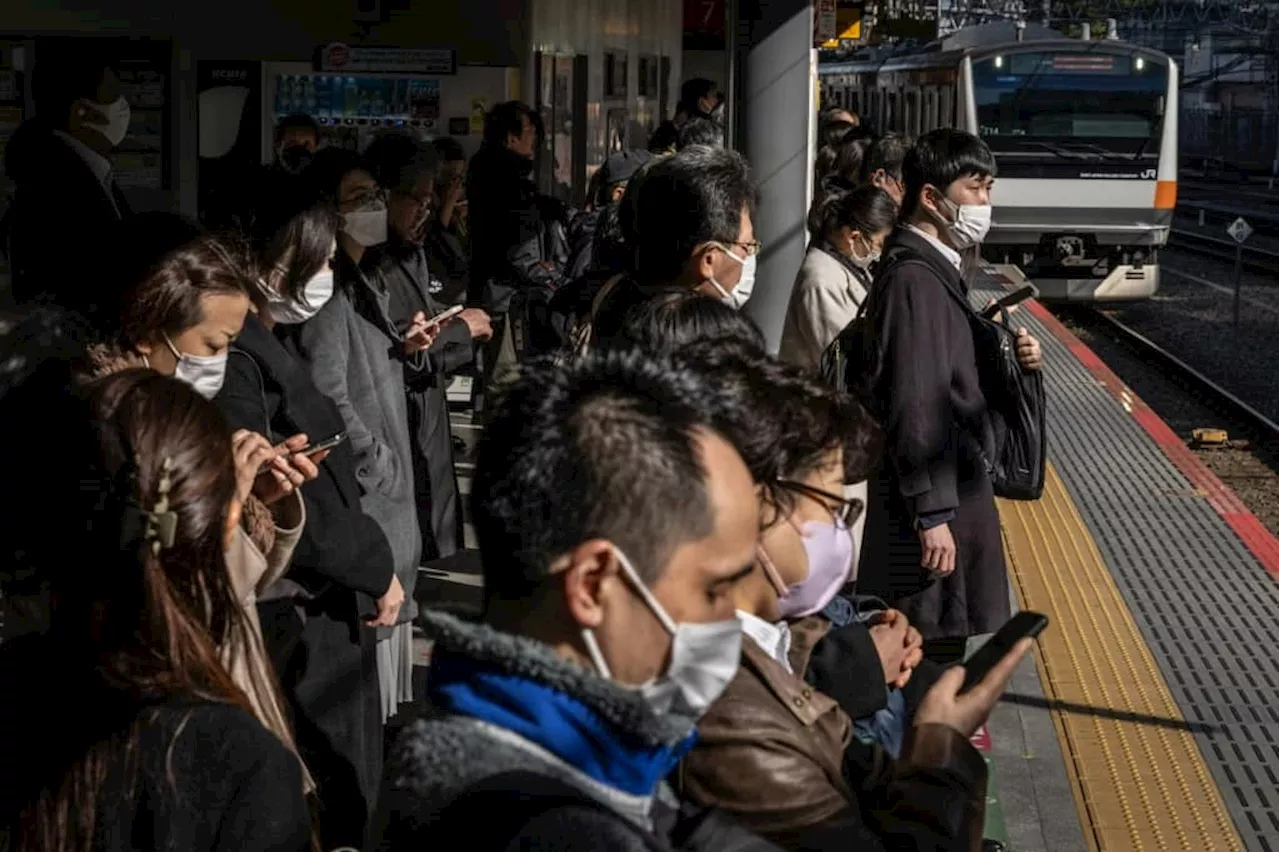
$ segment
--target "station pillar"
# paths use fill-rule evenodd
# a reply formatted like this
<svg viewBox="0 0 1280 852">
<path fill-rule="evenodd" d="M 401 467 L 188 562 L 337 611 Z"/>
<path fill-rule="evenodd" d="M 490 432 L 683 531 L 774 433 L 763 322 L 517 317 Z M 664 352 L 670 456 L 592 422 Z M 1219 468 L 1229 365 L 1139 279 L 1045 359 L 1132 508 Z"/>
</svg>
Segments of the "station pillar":
<svg viewBox="0 0 1280 852">
<path fill-rule="evenodd" d="M 731 69 L 736 114 L 731 117 L 737 133 L 736 146 L 747 156 L 759 188 L 759 203 L 754 222 L 756 237 L 762 244 L 755 289 L 744 310 L 762 330 L 771 353 L 777 351 L 794 279 L 802 263 L 807 242 L 806 219 L 812 193 L 814 144 L 816 136 L 816 60 L 812 0 L 730 0 L 737 8 L 728 18 L 735 26 L 736 43 Z"/>
</svg>

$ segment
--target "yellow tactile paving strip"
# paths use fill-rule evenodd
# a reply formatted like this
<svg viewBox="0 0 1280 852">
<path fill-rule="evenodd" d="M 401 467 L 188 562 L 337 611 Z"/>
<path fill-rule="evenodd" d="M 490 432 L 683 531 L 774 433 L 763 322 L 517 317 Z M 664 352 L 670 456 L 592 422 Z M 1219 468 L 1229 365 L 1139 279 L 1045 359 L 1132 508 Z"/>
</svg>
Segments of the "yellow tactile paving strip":
<svg viewBox="0 0 1280 852">
<path fill-rule="evenodd" d="M 1100 553 L 1055 469 L 1049 467 L 1043 499 L 1036 502 L 999 502 L 1010 572 L 1022 607 L 1048 614 L 1052 626 L 1040 637 L 1036 653 L 1047 699 L 1078 705 L 1182 722 L 1182 716 Z M 1114 852 L 1135 850 L 1241 850 L 1242 844 L 1191 732 L 1149 722 L 1120 720 L 1077 710 L 1052 710 L 1087 841 L 1093 849 Z"/>
</svg>

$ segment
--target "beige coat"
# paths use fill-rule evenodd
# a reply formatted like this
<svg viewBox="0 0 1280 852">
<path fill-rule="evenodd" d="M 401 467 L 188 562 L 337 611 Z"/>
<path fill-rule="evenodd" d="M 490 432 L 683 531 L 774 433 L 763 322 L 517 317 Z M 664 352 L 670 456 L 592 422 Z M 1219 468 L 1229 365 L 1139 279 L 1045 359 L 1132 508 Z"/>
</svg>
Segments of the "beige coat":
<svg viewBox="0 0 1280 852">
<path fill-rule="evenodd" d="M 292 750 L 297 751 L 291 727 L 284 711 L 276 676 L 264 650 L 257 605 L 257 595 L 285 574 L 305 523 L 305 508 L 300 494 L 296 491 L 272 507 L 275 523 L 272 545 L 264 554 L 242 523 L 225 558 L 233 589 L 244 610 L 249 626 L 247 648 L 234 641 L 220 650 L 223 660 L 234 681 L 244 690 L 259 720 Z M 305 792 L 313 792 L 315 785 L 304 763 L 302 767 Z"/>
<path fill-rule="evenodd" d="M 815 245 L 810 245 L 795 282 L 784 324 L 779 353 L 780 360 L 815 371 L 819 369 L 823 352 L 855 317 L 866 295 L 869 281 L 861 278 L 850 268 Z"/>
</svg>

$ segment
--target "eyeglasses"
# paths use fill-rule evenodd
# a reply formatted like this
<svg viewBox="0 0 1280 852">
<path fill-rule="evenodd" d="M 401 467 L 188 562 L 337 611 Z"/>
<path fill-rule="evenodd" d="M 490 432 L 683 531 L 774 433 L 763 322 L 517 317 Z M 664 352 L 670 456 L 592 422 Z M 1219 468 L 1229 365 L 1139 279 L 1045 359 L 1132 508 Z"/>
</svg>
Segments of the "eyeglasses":
<svg viewBox="0 0 1280 852">
<path fill-rule="evenodd" d="M 387 195 L 385 191 L 378 189 L 376 190 L 365 190 L 356 195 L 341 200 L 340 205 L 345 208 L 349 207 L 354 210 L 358 210 L 370 206 L 379 202 L 385 204 L 387 200 Z"/>
<path fill-rule="evenodd" d="M 749 241 L 735 241 L 730 244 L 736 246 L 743 248 L 747 256 L 753 256 L 759 254 L 762 248 L 762 243 L 756 239 Z"/>
<path fill-rule="evenodd" d="M 861 516 L 864 510 L 864 505 L 861 500 L 854 498 L 848 499 L 804 483 L 785 479 L 778 481 L 778 485 L 788 490 L 809 498 L 822 505 L 832 514 L 834 518 L 840 521 L 847 527 L 851 527 Z"/>
</svg>

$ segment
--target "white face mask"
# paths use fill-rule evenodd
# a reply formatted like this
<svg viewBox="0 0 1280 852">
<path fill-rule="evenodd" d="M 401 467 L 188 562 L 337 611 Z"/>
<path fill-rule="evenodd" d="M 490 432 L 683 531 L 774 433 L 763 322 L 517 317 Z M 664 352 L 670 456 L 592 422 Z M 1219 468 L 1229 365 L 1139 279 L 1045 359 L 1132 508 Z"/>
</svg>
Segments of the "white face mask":
<svg viewBox="0 0 1280 852">
<path fill-rule="evenodd" d="M 857 255 L 853 249 L 851 243 L 848 255 L 851 263 L 856 267 L 868 273 L 871 267 L 881 259 L 881 252 L 875 248 L 870 249 L 866 255 L 861 257 Z"/>
<path fill-rule="evenodd" d="M 188 384 L 204 398 L 212 400 L 218 393 L 224 382 L 229 352 L 211 356 L 198 356 L 180 352 L 166 333 L 163 338 L 177 361 L 173 377 Z"/>
<path fill-rule="evenodd" d="M 108 140 L 113 148 L 118 146 L 123 140 L 127 134 L 131 119 L 131 111 L 127 100 L 122 96 L 109 105 L 89 104 L 93 109 L 105 116 L 107 124 L 92 124 L 91 126 Z"/>
<path fill-rule="evenodd" d="M 721 301 L 735 310 L 741 310 L 750 298 L 754 287 L 757 262 L 757 257 L 754 253 L 743 258 L 739 257 L 726 247 L 717 245 L 721 248 L 728 257 L 739 263 L 742 267 L 741 275 L 737 284 L 731 291 L 726 289 L 713 278 L 709 279 L 713 287 L 720 293 Z"/>
<path fill-rule="evenodd" d="M 737 617 L 724 621 L 701 623 L 676 623 L 642 582 L 627 557 L 615 546 L 615 553 L 625 577 L 673 639 L 669 665 L 666 672 L 639 686 L 623 685 L 638 692 L 658 716 L 677 715 L 696 722 L 723 692 L 736 674 L 740 659 L 742 635 Z M 591 629 L 583 629 L 582 636 L 597 672 L 606 679 L 613 679 Z"/>
<path fill-rule="evenodd" d="M 939 217 L 938 221 L 944 226 L 955 248 L 962 250 L 982 242 L 990 230 L 992 219 L 992 205 L 958 204 L 950 199 L 944 198 L 952 217 L 950 221 Z"/>
<path fill-rule="evenodd" d="M 388 237 L 388 228 L 387 209 L 385 203 L 379 201 L 372 205 L 363 209 L 343 214 L 343 231 L 360 245 L 364 247 L 370 247 L 386 242 Z"/>
<path fill-rule="evenodd" d="M 332 269 L 325 267 L 308 281 L 304 289 L 303 303 L 278 295 L 264 283 L 259 283 L 267 299 L 269 313 L 276 322 L 282 324 L 301 324 L 316 315 L 332 297 L 334 290 L 334 281 Z"/>
</svg>

